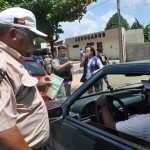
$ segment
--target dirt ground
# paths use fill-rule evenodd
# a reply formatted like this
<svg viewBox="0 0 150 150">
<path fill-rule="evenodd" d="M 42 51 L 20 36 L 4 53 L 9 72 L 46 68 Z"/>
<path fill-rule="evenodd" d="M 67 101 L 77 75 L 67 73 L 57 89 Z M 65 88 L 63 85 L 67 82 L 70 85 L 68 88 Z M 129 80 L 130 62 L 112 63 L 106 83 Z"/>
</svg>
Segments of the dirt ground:
<svg viewBox="0 0 150 150">
<path fill-rule="evenodd" d="M 124 83 L 125 81 L 126 83 L 125 79 L 126 81 L 127 79 L 129 84 L 131 80 L 131 83 L 138 83 L 139 81 L 144 79 L 144 77 L 140 76 L 142 77 L 138 77 L 134 78 L 136 77 L 124 78 L 124 81 L 123 79 L 122 81 L 123 77 L 120 76 L 122 75 L 118 76 L 117 75 L 117 79 L 116 76 L 110 76 L 109 79 L 109 83 L 111 83 L 114 87 L 114 83 L 117 83 L 118 85 L 118 81 L 120 85 Z M 81 85 L 83 84 L 80 82 L 81 76 L 82 78 L 82 73 L 78 73 L 80 74 L 73 74 L 72 88 L 76 88 L 80 86 Z M 145 80 L 148 80 L 147 76 L 146 75 Z M 107 84 L 104 84 L 104 88 L 106 85 Z"/>
<path fill-rule="evenodd" d="M 80 80 L 82 76 L 82 72 L 83 68 L 80 68 L 80 63 L 78 60 L 76 63 L 75 61 L 74 67 L 72 69 L 73 72 L 77 72 L 74 74 L 73 75 L 72 88 L 77 87 L 83 84 L 80 82 Z M 110 64 L 117 64 L 118 62 L 118 60 L 110 60 Z M 81 73 L 76 73 L 79 72 Z"/>
<path fill-rule="evenodd" d="M 79 87 L 82 83 L 80 81 L 82 74 L 75 74 L 73 75 L 72 88 L 75 87 Z"/>
</svg>

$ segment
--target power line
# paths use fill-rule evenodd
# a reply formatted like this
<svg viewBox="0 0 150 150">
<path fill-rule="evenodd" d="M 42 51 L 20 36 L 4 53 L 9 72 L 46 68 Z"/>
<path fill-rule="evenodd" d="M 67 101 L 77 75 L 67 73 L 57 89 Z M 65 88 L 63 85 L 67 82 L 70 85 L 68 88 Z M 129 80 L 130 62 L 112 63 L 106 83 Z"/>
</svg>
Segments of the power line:
<svg viewBox="0 0 150 150">
<path fill-rule="evenodd" d="M 145 4 L 143 5 L 138 5 L 125 7 L 121 7 L 120 9 L 127 9 L 133 7 L 137 8 L 138 7 L 142 7 L 147 6 Z M 112 0 L 107 0 L 103 2 L 98 4 L 95 6 L 88 9 L 87 10 L 87 11 L 95 8 L 108 2 Z"/>
<path fill-rule="evenodd" d="M 121 7 L 121 9 L 127 9 L 133 7 L 137 8 L 138 7 L 143 7 L 148 5 L 143 4 L 145 5 L 136 5 L 125 7 Z"/>
<path fill-rule="evenodd" d="M 101 3 L 100 3 L 97 5 L 91 8 L 87 9 L 87 11 L 99 6 L 104 4 L 112 0 L 108 0 L 106 1 L 105 1 Z"/>
</svg>

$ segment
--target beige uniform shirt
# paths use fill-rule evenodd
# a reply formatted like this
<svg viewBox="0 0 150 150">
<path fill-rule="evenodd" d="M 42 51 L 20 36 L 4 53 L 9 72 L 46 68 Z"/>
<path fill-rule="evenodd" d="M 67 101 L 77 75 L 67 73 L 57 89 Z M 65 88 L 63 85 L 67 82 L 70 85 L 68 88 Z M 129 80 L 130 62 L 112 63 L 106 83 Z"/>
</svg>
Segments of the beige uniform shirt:
<svg viewBox="0 0 150 150">
<path fill-rule="evenodd" d="M 49 136 L 49 126 L 47 110 L 44 102 L 37 89 L 35 85 L 37 84 L 38 80 L 35 78 L 29 75 L 28 71 L 25 69 L 22 63 L 23 61 L 21 55 L 17 52 L 6 45 L 4 43 L 0 42 L 0 69 L 1 69 L 7 72 L 9 76 L 12 81 L 13 85 L 12 85 L 4 80 L 0 83 L 0 132 L 9 129 L 14 126 L 17 125 L 22 135 L 29 146 L 35 149 L 36 149 L 44 145 L 47 140 Z"/>
</svg>

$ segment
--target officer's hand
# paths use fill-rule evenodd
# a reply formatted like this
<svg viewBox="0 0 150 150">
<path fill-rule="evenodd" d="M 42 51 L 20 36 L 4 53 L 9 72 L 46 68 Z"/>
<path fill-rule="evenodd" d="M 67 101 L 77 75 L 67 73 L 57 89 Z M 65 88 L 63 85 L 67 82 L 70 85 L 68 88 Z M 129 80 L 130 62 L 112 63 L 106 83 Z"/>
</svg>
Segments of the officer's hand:
<svg viewBox="0 0 150 150">
<path fill-rule="evenodd" d="M 68 61 L 70 67 L 73 67 L 73 61 Z"/>
<path fill-rule="evenodd" d="M 43 86 L 49 84 L 53 83 L 52 82 L 51 79 L 49 75 L 47 75 L 42 77 L 38 80 L 37 87 L 39 86 Z"/>
</svg>

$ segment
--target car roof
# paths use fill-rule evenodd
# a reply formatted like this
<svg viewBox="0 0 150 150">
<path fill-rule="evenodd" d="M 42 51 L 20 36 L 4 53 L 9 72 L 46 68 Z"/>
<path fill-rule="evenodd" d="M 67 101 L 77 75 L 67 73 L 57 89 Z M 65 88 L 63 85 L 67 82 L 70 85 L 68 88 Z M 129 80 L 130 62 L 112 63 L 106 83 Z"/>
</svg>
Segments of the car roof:
<svg viewBox="0 0 150 150">
<path fill-rule="evenodd" d="M 150 60 L 145 60 L 147 61 L 141 61 L 129 62 L 117 64 L 108 65 L 106 66 L 102 69 L 103 73 L 112 74 L 116 74 L 114 73 L 119 74 L 150 74 Z"/>
<path fill-rule="evenodd" d="M 36 60 L 30 57 L 23 57 L 23 60 L 28 61 L 36 61 Z"/>
<path fill-rule="evenodd" d="M 38 78 L 38 79 L 41 78 L 41 77 L 46 75 L 46 72 L 44 68 L 38 63 L 37 62 L 36 60 L 30 57 L 23 57 L 24 60 L 26 65 L 26 70 L 27 68 L 28 72 L 29 70 L 33 77 L 34 76 Z"/>
</svg>

